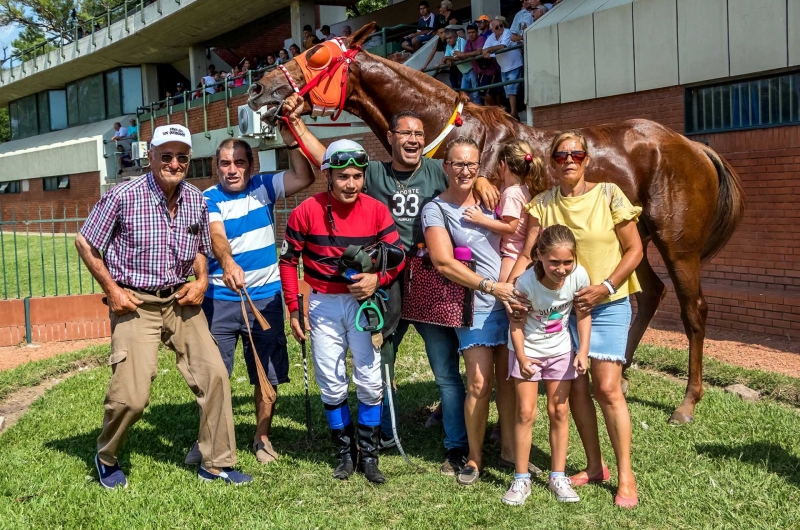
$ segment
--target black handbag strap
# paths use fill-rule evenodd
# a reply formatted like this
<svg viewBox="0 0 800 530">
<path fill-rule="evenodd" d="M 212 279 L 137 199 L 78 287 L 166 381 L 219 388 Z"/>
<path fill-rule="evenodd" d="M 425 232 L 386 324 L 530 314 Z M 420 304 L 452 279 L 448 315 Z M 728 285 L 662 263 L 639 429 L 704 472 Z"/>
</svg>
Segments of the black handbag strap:
<svg viewBox="0 0 800 530">
<path fill-rule="evenodd" d="M 453 236 L 450 227 L 450 219 L 436 199 L 435 199 L 430 202 L 433 204 L 439 209 L 442 215 L 445 226 L 444 226 L 446 230 L 451 241 L 452 247 L 454 250 L 457 246 Z M 421 230 L 422 223 L 420 223 L 420 228 Z"/>
</svg>

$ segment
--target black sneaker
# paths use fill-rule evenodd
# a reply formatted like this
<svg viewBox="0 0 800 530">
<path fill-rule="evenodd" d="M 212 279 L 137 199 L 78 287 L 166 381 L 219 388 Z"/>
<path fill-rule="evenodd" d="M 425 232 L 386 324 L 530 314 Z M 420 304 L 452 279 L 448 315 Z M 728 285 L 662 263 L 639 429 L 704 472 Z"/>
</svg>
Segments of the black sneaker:
<svg viewBox="0 0 800 530">
<path fill-rule="evenodd" d="M 113 489 L 117 487 L 127 488 L 127 480 L 124 473 L 119 466 L 118 462 L 111 466 L 102 463 L 99 458 L 99 455 L 95 454 L 95 460 L 96 468 L 98 472 L 99 481 L 104 488 L 109 489 Z"/>
<path fill-rule="evenodd" d="M 460 448 L 453 448 L 446 451 L 445 455 L 445 459 L 440 469 L 441 474 L 449 476 L 456 476 L 461 469 L 467 462 L 467 451 Z"/>
</svg>

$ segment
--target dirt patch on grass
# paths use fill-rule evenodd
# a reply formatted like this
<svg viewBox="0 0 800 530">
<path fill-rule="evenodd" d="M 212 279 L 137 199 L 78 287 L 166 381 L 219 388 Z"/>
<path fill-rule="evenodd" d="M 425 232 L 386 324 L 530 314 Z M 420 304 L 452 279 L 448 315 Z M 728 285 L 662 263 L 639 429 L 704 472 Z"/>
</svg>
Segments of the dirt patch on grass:
<svg viewBox="0 0 800 530">
<path fill-rule="evenodd" d="M 707 332 L 704 349 L 706 355 L 722 362 L 746 368 L 775 372 L 792 377 L 800 377 L 800 340 L 764 335 L 723 330 L 712 329 Z M 682 350 L 688 351 L 688 341 L 684 332 L 673 328 L 660 327 L 656 328 L 650 327 L 645 334 L 641 343 Z"/>
<path fill-rule="evenodd" d="M 26 363 L 32 361 L 50 358 L 57 355 L 83 349 L 92 346 L 110 344 L 110 338 L 102 338 L 100 339 L 89 339 L 73 341 L 44 343 L 36 347 L 16 346 L 0 347 L 0 371 L 4 371 Z"/>
<path fill-rule="evenodd" d="M 0 402 L 0 417 L 5 418 L 1 426 L 0 424 L 0 433 L 14 425 L 25 413 L 29 407 L 49 389 L 66 379 L 74 375 L 102 364 L 99 360 L 82 360 L 74 362 L 74 368 L 56 377 L 46 380 L 35 386 L 23 388 L 13 392 Z"/>
</svg>

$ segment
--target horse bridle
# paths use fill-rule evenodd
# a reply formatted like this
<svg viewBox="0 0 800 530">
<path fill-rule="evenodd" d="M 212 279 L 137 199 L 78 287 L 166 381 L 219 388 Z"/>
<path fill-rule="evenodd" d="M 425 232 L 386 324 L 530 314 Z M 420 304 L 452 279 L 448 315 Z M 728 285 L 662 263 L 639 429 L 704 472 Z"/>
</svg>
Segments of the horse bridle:
<svg viewBox="0 0 800 530">
<path fill-rule="evenodd" d="M 331 117 L 331 121 L 336 121 L 343 111 L 346 99 L 347 88 L 346 84 L 350 65 L 354 59 L 355 55 L 363 49 L 358 45 L 347 48 L 342 39 L 338 37 L 334 39 L 342 53 L 338 56 L 332 57 L 330 63 L 300 89 L 293 77 L 283 64 L 277 66 L 283 72 L 294 92 L 303 97 L 318 86 L 322 81 L 334 75 L 339 68 L 343 68 L 340 90 L 340 100 L 335 112 Z M 296 132 L 291 126 L 287 116 L 280 114 L 284 101 L 281 101 L 276 112 L 276 116 L 285 123 L 308 160 L 319 169 L 320 165 L 311 154 Z"/>
</svg>

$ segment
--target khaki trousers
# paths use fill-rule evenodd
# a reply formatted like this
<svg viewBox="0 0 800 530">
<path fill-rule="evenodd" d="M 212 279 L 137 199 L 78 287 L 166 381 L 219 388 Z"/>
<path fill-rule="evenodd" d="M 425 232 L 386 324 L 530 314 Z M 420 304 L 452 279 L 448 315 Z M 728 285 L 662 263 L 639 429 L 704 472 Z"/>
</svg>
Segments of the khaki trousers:
<svg viewBox="0 0 800 530">
<path fill-rule="evenodd" d="M 101 459 L 108 464 L 114 464 L 128 429 L 142 417 L 144 409 L 148 405 L 151 385 L 157 374 L 158 348 L 162 342 L 176 353 L 177 367 L 194 393 L 200 410 L 199 446 L 203 467 L 230 467 L 236 463 L 235 440 L 230 387 L 227 372 L 200 306 L 179 306 L 173 295 L 163 299 L 137 291 L 131 291 L 144 302 L 136 311 L 120 316 L 110 313 L 112 336 L 110 363 L 113 372 L 104 403 L 105 412 L 102 431 L 98 439 L 97 451 Z"/>
</svg>

